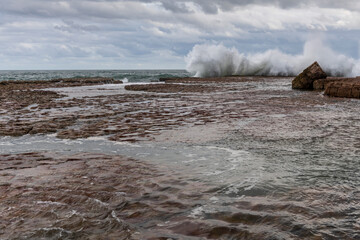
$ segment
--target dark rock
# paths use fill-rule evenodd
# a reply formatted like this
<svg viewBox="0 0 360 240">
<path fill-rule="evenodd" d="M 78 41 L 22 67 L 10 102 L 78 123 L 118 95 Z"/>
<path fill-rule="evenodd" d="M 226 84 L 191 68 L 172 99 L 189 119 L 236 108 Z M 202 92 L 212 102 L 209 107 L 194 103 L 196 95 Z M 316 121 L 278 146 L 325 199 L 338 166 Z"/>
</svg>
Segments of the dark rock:
<svg viewBox="0 0 360 240">
<path fill-rule="evenodd" d="M 159 80 L 160 82 L 164 82 L 170 80 L 177 79 L 179 78 L 173 77 L 163 77 L 159 78 Z"/>
<path fill-rule="evenodd" d="M 320 79 L 324 79 L 327 77 L 326 73 L 325 73 L 317 62 L 314 62 L 312 65 L 307 68 L 292 81 L 292 88 L 295 89 L 300 89 L 309 90 L 313 89 L 313 85 L 314 81 Z"/>
</svg>

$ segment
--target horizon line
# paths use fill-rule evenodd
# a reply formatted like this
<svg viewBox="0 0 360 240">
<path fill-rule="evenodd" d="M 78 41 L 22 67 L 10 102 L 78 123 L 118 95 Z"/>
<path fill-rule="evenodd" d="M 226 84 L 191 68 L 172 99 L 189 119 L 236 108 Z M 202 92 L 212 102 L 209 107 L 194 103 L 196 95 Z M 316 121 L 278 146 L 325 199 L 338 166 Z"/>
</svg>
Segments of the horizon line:
<svg viewBox="0 0 360 240">
<path fill-rule="evenodd" d="M 166 70 L 181 70 L 186 71 L 186 69 L 178 69 L 164 68 L 154 69 L 156 68 L 142 69 L 136 68 L 138 69 L 134 69 L 128 68 L 130 69 L 0 69 L 0 71 L 141 71 Z"/>
</svg>

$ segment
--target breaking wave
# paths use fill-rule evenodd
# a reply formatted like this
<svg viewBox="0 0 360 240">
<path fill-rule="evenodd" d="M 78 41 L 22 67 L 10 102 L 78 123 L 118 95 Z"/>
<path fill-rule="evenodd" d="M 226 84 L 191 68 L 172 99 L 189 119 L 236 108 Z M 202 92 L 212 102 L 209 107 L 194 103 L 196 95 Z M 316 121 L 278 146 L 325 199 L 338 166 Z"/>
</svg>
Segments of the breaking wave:
<svg viewBox="0 0 360 240">
<path fill-rule="evenodd" d="M 185 58 L 187 65 L 186 70 L 197 77 L 211 77 L 233 75 L 252 75 L 275 76 L 293 76 L 298 74 L 313 62 L 318 61 L 321 66 L 328 75 L 335 76 L 345 76 L 349 77 L 359 75 L 360 71 L 360 60 L 354 59 L 338 53 L 333 50 L 320 39 L 313 39 L 306 42 L 303 49 L 303 53 L 298 55 L 293 55 L 284 53 L 276 49 L 264 51 L 263 53 L 249 54 L 240 53 L 236 48 L 227 48 L 221 44 L 215 45 L 207 44 L 195 45 Z"/>
</svg>

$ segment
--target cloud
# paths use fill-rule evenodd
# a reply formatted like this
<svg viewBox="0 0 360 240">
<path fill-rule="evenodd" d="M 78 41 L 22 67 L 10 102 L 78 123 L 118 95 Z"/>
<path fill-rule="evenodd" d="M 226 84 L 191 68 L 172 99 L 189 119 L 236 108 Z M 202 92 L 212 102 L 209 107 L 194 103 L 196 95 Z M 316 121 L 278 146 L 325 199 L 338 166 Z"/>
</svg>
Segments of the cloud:
<svg viewBox="0 0 360 240">
<path fill-rule="evenodd" d="M 88 19 L 92 21 L 107 20 L 127 20 L 160 23 L 171 23 L 179 25 L 195 27 L 211 34 L 225 28 L 232 31 L 244 28 L 279 30 L 286 28 L 297 29 L 303 28 L 325 30 L 329 28 L 336 28 L 359 29 L 360 27 L 358 23 L 360 19 L 358 11 L 360 4 L 355 1 L 348 1 L 337 8 L 340 4 L 336 1 L 287 1 L 275 0 L 271 1 L 257 0 L 238 1 L 232 0 L 204 0 L 180 1 L 160 0 L 160 2 L 146 1 L 84 1 L 76 0 L 70 1 L 18 0 L 5 3 L 0 11 L 6 14 L 12 14 L 42 18 L 69 19 L 65 26 L 57 26 L 57 29 L 66 31 L 79 30 L 87 31 L 89 26 L 81 26 L 74 23 L 74 19 Z M 225 30 L 219 33 L 224 34 Z"/>
<path fill-rule="evenodd" d="M 177 2 L 170 0 L 165 0 L 161 1 L 162 6 L 167 10 L 168 10 L 175 13 L 188 13 L 192 12 L 188 6 L 185 2 Z"/>
<path fill-rule="evenodd" d="M 84 25 L 78 24 L 71 20 L 63 20 L 64 24 L 65 25 L 55 25 L 54 28 L 61 31 L 70 32 L 82 32 L 95 31 L 100 30 L 98 29 L 100 28 L 95 25 Z"/>
<path fill-rule="evenodd" d="M 335 0 L 244 0 L 240 1 L 236 0 L 192 0 L 192 2 L 200 6 L 205 13 L 213 14 L 218 12 L 218 10 L 227 11 L 232 11 L 234 8 L 247 6 L 249 5 L 272 6 L 288 9 L 291 8 L 299 8 L 297 7 L 305 8 L 312 7 L 316 6 L 322 8 L 332 8 L 352 10 L 356 9 L 359 10 L 360 6 L 359 2 L 356 0 L 341 1 Z M 178 2 L 190 2 L 187 0 L 177 1 Z"/>
<path fill-rule="evenodd" d="M 262 51 L 271 48 L 277 48 L 293 54 L 300 51 L 309 32 L 325 32 L 335 44 L 335 48 L 345 51 L 350 54 L 358 55 L 357 35 L 360 30 L 360 2 L 352 0 L 347 1 L 323 0 L 242 0 L 181 0 L 177 1 L 167 0 L 70 0 L 0 0 L 0 56 L 14 62 L 12 66 L 18 62 L 21 69 L 25 60 L 19 61 L 22 53 L 33 67 L 37 59 L 45 59 L 49 62 L 68 58 L 69 65 L 74 66 L 76 60 L 80 64 L 93 63 L 97 59 L 104 62 L 104 66 L 116 65 L 113 61 L 121 61 L 124 67 L 127 61 L 132 66 L 137 62 L 145 62 L 152 58 L 158 59 L 167 57 L 165 63 L 185 67 L 182 57 L 188 53 L 195 44 L 212 43 L 222 43 L 228 47 L 235 46 L 245 52 Z M 24 48 L 25 44 L 34 46 L 33 50 Z M 168 59 L 173 59 L 173 63 Z M 167 66 L 157 66 L 163 68 Z"/>
</svg>

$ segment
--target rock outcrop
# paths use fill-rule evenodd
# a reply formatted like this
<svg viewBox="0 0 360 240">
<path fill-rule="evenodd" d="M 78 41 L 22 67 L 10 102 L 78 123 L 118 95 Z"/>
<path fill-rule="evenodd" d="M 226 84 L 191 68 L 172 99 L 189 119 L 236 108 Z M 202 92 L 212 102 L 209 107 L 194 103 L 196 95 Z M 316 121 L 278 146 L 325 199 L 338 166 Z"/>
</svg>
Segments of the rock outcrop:
<svg viewBox="0 0 360 240">
<path fill-rule="evenodd" d="M 324 94 L 328 96 L 335 97 L 356 98 L 360 98 L 360 77 L 355 77 L 357 78 L 348 79 L 350 78 L 345 78 L 341 80 L 330 82 L 326 87 L 325 92 Z"/>
<path fill-rule="evenodd" d="M 320 79 L 324 79 L 327 77 L 326 73 L 325 73 L 317 62 L 315 62 L 307 68 L 292 81 L 292 88 L 295 89 L 312 90 L 314 81 Z"/>
<path fill-rule="evenodd" d="M 313 85 L 313 89 L 316 90 L 325 90 L 329 84 L 333 82 L 337 82 L 342 81 L 342 82 L 355 80 L 354 79 L 354 78 L 335 77 L 334 77 L 328 77 L 324 79 L 319 79 L 314 81 Z"/>
</svg>

